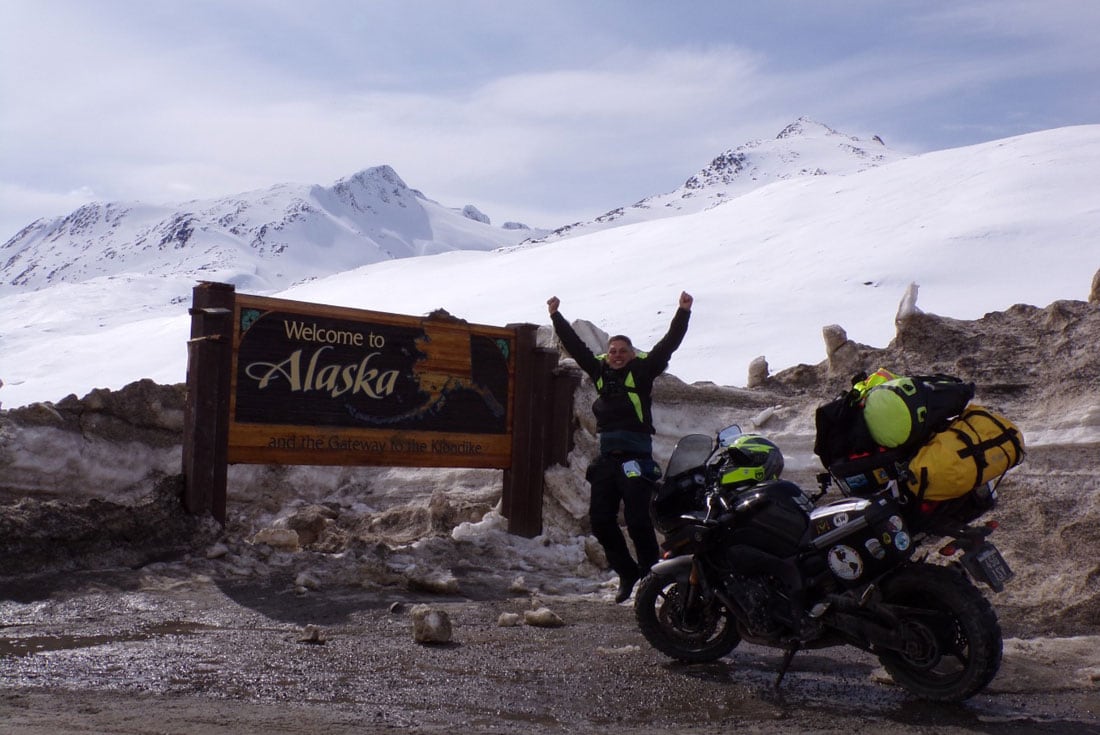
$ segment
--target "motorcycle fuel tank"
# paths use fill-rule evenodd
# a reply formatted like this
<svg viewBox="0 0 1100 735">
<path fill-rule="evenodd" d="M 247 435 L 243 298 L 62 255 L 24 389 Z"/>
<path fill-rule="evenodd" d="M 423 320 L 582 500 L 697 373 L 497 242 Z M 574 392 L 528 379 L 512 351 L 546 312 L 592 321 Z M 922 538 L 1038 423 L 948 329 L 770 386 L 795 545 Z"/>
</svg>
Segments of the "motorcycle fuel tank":
<svg viewBox="0 0 1100 735">
<path fill-rule="evenodd" d="M 809 513 L 812 509 L 812 502 L 796 484 L 782 480 L 772 480 L 749 487 L 737 494 L 732 502 L 735 513 L 734 525 L 726 532 L 729 545 L 746 544 L 780 557 L 785 557 L 796 553 L 804 539 L 809 522 Z"/>
<path fill-rule="evenodd" d="M 868 498 L 852 498 L 828 504 L 814 509 L 810 515 L 814 547 L 825 551 L 829 568 L 835 578 L 845 587 L 854 587 L 865 583 L 904 560 L 912 553 L 912 541 L 909 530 L 897 504 L 886 496 Z"/>
</svg>

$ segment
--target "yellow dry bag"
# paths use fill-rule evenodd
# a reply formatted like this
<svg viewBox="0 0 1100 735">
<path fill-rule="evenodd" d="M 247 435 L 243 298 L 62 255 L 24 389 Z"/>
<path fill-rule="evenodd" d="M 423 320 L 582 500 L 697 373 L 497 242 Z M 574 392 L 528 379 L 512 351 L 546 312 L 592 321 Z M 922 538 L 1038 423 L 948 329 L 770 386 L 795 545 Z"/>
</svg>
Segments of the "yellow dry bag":
<svg viewBox="0 0 1100 735">
<path fill-rule="evenodd" d="M 1006 418 L 981 406 L 971 404 L 943 431 L 937 433 L 919 449 L 909 463 L 909 491 L 921 500 L 938 501 L 961 497 L 980 485 L 999 478 L 1022 461 L 1024 454 L 1024 438 L 1018 428 Z"/>
</svg>

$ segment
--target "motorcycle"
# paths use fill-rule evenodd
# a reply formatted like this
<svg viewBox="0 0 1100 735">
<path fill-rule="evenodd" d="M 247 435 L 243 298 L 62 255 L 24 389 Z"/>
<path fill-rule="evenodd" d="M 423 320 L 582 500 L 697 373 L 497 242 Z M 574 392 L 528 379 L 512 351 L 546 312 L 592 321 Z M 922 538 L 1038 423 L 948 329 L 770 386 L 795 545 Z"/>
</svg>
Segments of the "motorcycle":
<svg viewBox="0 0 1100 735">
<path fill-rule="evenodd" d="M 989 537 L 996 524 L 969 525 L 996 502 L 995 486 L 982 488 L 981 498 L 931 511 L 898 492 L 896 483 L 865 497 L 849 497 L 815 506 L 832 484 L 828 475 L 819 476 L 820 490 L 811 499 L 800 487 L 773 474 L 763 478 L 752 457 L 735 446 L 745 438 L 738 426 L 729 426 L 713 437 L 697 433 L 681 438 L 670 458 L 664 481 L 656 486 L 652 507 L 655 524 L 662 533 L 664 556 L 641 582 L 635 596 L 635 618 L 647 642 L 667 656 L 686 663 L 712 662 L 728 654 L 742 641 L 785 650 L 775 686 L 779 686 L 798 650 L 847 645 L 875 654 L 890 676 L 905 689 L 928 700 L 961 701 L 981 691 L 996 675 L 1002 658 L 1002 634 L 995 611 L 975 583 L 1000 591 L 1013 573 Z M 938 550 L 946 564 L 933 563 L 929 551 L 917 551 L 941 538 Z"/>
</svg>

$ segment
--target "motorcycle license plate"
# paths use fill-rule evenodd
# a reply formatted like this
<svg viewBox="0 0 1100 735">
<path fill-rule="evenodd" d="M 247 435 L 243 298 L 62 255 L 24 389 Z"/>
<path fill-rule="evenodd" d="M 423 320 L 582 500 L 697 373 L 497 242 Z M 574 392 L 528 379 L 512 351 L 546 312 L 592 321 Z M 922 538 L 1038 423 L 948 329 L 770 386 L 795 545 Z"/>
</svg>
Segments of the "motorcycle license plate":
<svg viewBox="0 0 1100 735">
<path fill-rule="evenodd" d="M 974 557 L 981 575 L 994 590 L 999 591 L 1003 588 L 1004 584 L 1015 575 L 997 548 L 992 543 L 986 543 L 976 551 Z"/>
</svg>

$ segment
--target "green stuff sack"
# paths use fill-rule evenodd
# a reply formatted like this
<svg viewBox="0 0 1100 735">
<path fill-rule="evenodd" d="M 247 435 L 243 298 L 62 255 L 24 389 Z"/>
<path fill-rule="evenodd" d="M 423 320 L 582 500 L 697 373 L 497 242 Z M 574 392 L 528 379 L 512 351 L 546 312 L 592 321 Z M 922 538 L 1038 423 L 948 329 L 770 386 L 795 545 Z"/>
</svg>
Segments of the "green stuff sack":
<svg viewBox="0 0 1100 735">
<path fill-rule="evenodd" d="M 888 448 L 909 448 L 919 446 L 934 433 L 946 427 L 948 420 L 960 414 L 974 394 L 974 385 L 950 376 L 936 375 L 932 376 L 898 377 L 873 386 L 864 398 L 863 416 L 872 439 L 880 446 Z"/>
<path fill-rule="evenodd" d="M 908 490 L 920 500 L 939 501 L 961 497 L 980 485 L 999 478 L 1022 461 L 1024 454 L 1023 435 L 1015 425 L 1006 418 L 981 406 L 971 405 L 943 431 L 937 433 L 910 459 Z"/>
<path fill-rule="evenodd" d="M 865 422 L 873 440 L 882 447 L 897 448 L 909 443 L 924 424 L 927 412 L 923 402 L 923 397 L 916 383 L 910 377 L 893 379 L 880 384 L 871 389 L 865 397 L 863 411 Z"/>
</svg>

